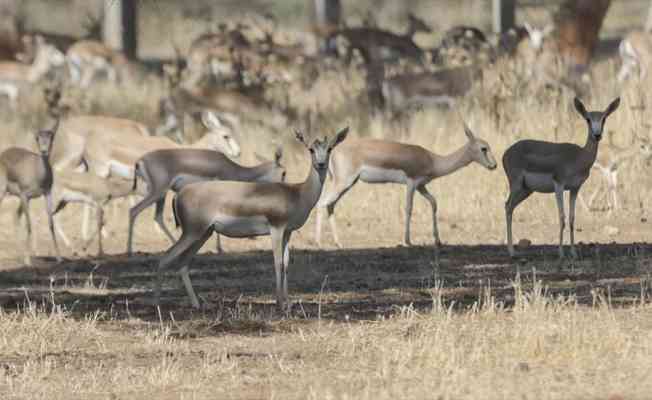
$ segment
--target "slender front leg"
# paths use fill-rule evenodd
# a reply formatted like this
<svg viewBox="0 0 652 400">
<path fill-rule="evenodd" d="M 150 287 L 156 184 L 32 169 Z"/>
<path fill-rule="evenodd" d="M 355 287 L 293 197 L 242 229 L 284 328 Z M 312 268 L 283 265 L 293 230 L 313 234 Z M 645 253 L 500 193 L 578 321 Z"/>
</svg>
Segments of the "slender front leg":
<svg viewBox="0 0 652 400">
<path fill-rule="evenodd" d="M 83 209 L 82 226 L 82 230 L 81 235 L 83 240 L 87 240 L 89 235 L 90 217 L 90 207 L 88 204 L 84 204 Z"/>
<path fill-rule="evenodd" d="M 45 193 L 46 203 L 46 207 L 48 218 L 48 223 L 51 236 L 54 244 L 57 262 L 61 262 L 62 260 L 61 256 L 60 251 L 56 237 L 54 226 L 53 215 L 53 209 L 52 196 L 51 192 Z"/>
<path fill-rule="evenodd" d="M 575 211 L 576 201 L 578 194 L 578 189 L 570 190 L 569 211 L 569 221 L 570 233 L 571 255 L 574 259 L 578 257 L 574 241 L 574 231 Z"/>
<path fill-rule="evenodd" d="M 284 253 L 283 242 L 285 227 L 271 227 L 270 232 L 271 236 L 276 282 L 276 292 L 277 308 L 282 310 L 284 305 L 284 301 L 282 287 L 283 259 Z"/>
<path fill-rule="evenodd" d="M 283 239 L 283 293 L 285 301 L 289 304 L 288 287 L 287 281 L 288 269 L 290 259 L 289 244 L 291 233 L 290 231 L 285 231 Z"/>
<path fill-rule="evenodd" d="M 223 248 L 221 244 L 221 237 L 219 233 L 216 233 L 216 251 L 218 254 L 222 254 L 224 252 Z"/>
<path fill-rule="evenodd" d="M 31 224 L 25 210 L 27 206 L 27 201 L 24 196 L 20 196 L 20 203 L 16 211 L 14 221 L 14 225 L 17 227 L 22 224 L 22 218 L 25 217 L 24 228 L 26 233 L 25 240 L 24 257 L 24 261 L 27 266 L 32 266 L 31 259 L 32 250 L 31 247 Z"/>
<path fill-rule="evenodd" d="M 56 233 L 57 233 L 64 243 L 64 245 L 73 250 L 74 251 L 75 249 L 71 246 L 71 242 L 70 240 L 65 233 L 65 232 L 62 228 L 60 223 L 58 221 L 58 214 L 53 215 L 54 220 Z"/>
<path fill-rule="evenodd" d="M 133 236 L 133 232 L 136 219 L 140 213 L 151 205 L 155 203 L 160 200 L 158 196 L 152 195 L 148 195 L 142 199 L 142 200 L 129 210 L 129 220 L 128 235 L 127 252 L 130 256 L 132 254 Z M 171 241 L 174 243 L 174 240 Z"/>
<path fill-rule="evenodd" d="M 422 185 L 416 188 L 422 196 L 431 204 L 432 212 L 432 217 L 433 235 L 435 242 L 435 246 L 440 246 L 441 242 L 438 230 L 437 223 L 437 203 L 435 197 L 428 191 L 426 187 Z"/>
<path fill-rule="evenodd" d="M 413 204 L 413 200 L 415 189 L 415 185 L 413 181 L 409 180 L 406 186 L 406 194 L 405 217 L 405 227 L 404 246 L 411 246 L 410 233 L 410 229 L 411 219 Z"/>
<path fill-rule="evenodd" d="M 179 258 L 199 240 L 201 236 L 197 234 L 187 232 L 183 232 L 180 239 L 172 246 L 160 260 L 157 270 L 157 278 L 155 290 L 155 303 L 159 304 L 162 282 L 162 272 L 171 266 L 173 262 L 178 261 Z M 191 298 L 193 297 L 188 293 Z"/>
<path fill-rule="evenodd" d="M 563 234 L 565 227 L 565 219 L 563 199 L 563 195 L 564 189 L 563 185 L 559 184 L 560 183 L 555 182 L 554 186 L 559 216 L 560 229 L 559 234 L 559 256 L 561 260 L 564 256 L 563 243 Z"/>
</svg>

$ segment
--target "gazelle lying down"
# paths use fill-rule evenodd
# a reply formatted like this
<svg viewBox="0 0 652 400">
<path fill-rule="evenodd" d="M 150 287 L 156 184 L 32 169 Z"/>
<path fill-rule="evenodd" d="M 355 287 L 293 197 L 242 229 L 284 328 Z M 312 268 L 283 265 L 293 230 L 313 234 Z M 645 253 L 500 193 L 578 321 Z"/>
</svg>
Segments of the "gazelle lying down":
<svg viewBox="0 0 652 400">
<path fill-rule="evenodd" d="M 276 294 L 277 306 L 282 309 L 287 299 L 287 270 L 289 262 L 289 249 L 288 245 L 292 232 L 303 226 L 321 194 L 328 167 L 331 151 L 345 139 L 348 131 L 348 127 L 338 132 L 333 139 L 315 140 L 311 145 L 307 144 L 302 134 L 297 132 L 296 137 L 309 150 L 311 157 L 311 166 L 309 174 L 305 181 L 299 184 L 277 183 L 261 183 L 226 181 L 207 181 L 190 184 L 183 188 L 175 198 L 173 203 L 175 219 L 182 229 L 182 236 L 167 252 L 160 262 L 158 267 L 155 297 L 157 304 L 160 297 L 162 278 L 162 271 L 172 266 L 179 270 L 188 295 L 194 308 L 199 308 L 199 303 L 191 284 L 188 268 L 190 260 L 214 232 L 230 237 L 238 238 L 267 235 L 271 235 L 276 277 Z"/>
</svg>

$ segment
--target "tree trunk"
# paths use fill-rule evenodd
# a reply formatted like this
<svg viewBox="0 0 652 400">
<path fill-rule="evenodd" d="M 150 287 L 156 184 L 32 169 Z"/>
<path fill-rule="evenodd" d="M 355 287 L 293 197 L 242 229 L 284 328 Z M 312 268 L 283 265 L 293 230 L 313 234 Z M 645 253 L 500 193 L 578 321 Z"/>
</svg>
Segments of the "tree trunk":
<svg viewBox="0 0 652 400">
<path fill-rule="evenodd" d="M 320 51 L 323 53 L 331 53 L 336 51 L 334 40 L 330 40 L 333 33 L 339 28 L 342 11 L 340 0 L 310 0 L 313 14 L 313 30 L 321 42 L 320 45 Z"/>
<path fill-rule="evenodd" d="M 566 0 L 561 6 L 555 18 L 558 32 L 558 43 L 560 51 L 562 55 L 572 69 L 583 69 L 587 67 L 590 61 L 599 39 L 599 33 L 604 19 L 611 2 L 611 0 Z"/>
<path fill-rule="evenodd" d="M 104 42 L 110 47 L 123 52 L 128 59 L 136 59 L 137 47 L 137 0 L 113 0 L 104 2 L 104 12 L 103 35 Z"/>
</svg>

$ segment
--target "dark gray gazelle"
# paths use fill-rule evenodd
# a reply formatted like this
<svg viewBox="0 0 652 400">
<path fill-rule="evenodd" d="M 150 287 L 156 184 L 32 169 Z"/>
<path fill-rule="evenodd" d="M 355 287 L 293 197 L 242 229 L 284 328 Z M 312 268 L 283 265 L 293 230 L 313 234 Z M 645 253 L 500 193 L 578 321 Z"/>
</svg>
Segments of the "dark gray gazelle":
<svg viewBox="0 0 652 400">
<path fill-rule="evenodd" d="M 166 194 L 169 189 L 178 192 L 185 186 L 191 183 L 209 180 L 244 181 L 257 182 L 282 182 L 285 178 L 285 169 L 280 163 L 282 156 L 281 148 L 276 151 L 274 162 L 257 156 L 261 164 L 253 167 L 247 167 L 239 165 L 231 160 L 221 152 L 201 149 L 165 149 L 148 152 L 135 163 L 134 186 L 135 191 L 138 177 L 142 178 L 145 182 L 147 187 L 145 198 L 129 210 L 129 223 L 127 253 L 132 254 L 133 229 L 136 218 L 143 210 L 156 203 L 155 215 L 154 219 L 173 244 L 176 240 L 165 225 L 163 218 L 163 210 Z M 222 251 L 218 234 L 218 252 Z"/>
<path fill-rule="evenodd" d="M 508 248 L 510 256 L 514 256 L 512 233 L 512 216 L 514 209 L 534 192 L 545 193 L 555 193 L 559 215 L 560 228 L 559 239 L 559 256 L 563 259 L 563 235 L 565 224 L 563 197 L 564 191 L 570 191 L 569 216 L 571 253 L 573 257 L 577 256 L 574 244 L 574 225 L 576 200 L 580 189 L 588 177 L 596 158 L 606 119 L 620 105 L 620 97 L 612 101 L 604 112 L 598 111 L 587 112 L 582 102 L 576 97 L 574 103 L 576 110 L 586 121 L 588 128 L 588 137 L 584 147 L 569 143 L 555 143 L 533 140 L 520 140 L 507 149 L 503 157 L 503 166 L 509 182 L 510 193 L 505 205 Z"/>
<path fill-rule="evenodd" d="M 25 263 L 31 266 L 31 256 L 33 252 L 32 228 L 29 204 L 30 199 L 45 196 L 49 228 L 56 253 L 57 261 L 62 261 L 54 230 L 53 213 L 53 205 L 51 192 L 53 183 L 53 174 L 49 158 L 55 135 L 59 126 L 58 117 L 53 128 L 36 131 L 35 136 L 40 155 L 22 148 L 13 147 L 6 150 L 0 154 L 0 204 L 7 193 L 16 196 L 20 199 L 20 204 L 17 210 L 15 224 L 17 228 L 21 216 L 25 216 L 27 236 L 27 244 L 25 256 Z"/>
<path fill-rule="evenodd" d="M 288 297 L 287 288 L 287 270 L 289 262 L 289 242 L 292 232 L 302 227 L 320 197 L 327 172 L 332 149 L 346 138 L 348 128 L 344 128 L 331 139 L 316 140 L 309 146 L 300 132 L 296 133 L 297 140 L 304 144 L 311 156 L 311 169 L 305 181 L 298 184 L 224 181 L 206 181 L 190 184 L 183 188 L 175 198 L 173 204 L 175 220 L 182 229 L 182 236 L 167 252 L 161 259 L 158 267 L 155 297 L 157 304 L 160 296 L 162 271 L 174 265 L 180 273 L 193 307 L 198 308 L 199 304 L 189 277 L 188 266 L 191 259 L 213 232 L 236 238 L 271 235 L 276 281 L 276 294 L 277 306 L 282 309 Z"/>
</svg>

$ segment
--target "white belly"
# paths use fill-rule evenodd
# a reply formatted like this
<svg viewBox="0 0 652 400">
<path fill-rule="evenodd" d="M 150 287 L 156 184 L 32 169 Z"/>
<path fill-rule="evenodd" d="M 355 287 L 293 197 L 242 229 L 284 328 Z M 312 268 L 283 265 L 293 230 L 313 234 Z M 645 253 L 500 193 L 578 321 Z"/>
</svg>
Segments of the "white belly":
<svg viewBox="0 0 652 400">
<path fill-rule="evenodd" d="M 218 233 L 230 237 L 247 237 L 254 236 L 269 235 L 269 224 L 266 218 L 261 216 L 249 217 L 238 217 L 222 214 L 218 214 L 215 219 L 213 225 L 214 230 Z"/>
<path fill-rule="evenodd" d="M 393 170 L 367 166 L 362 166 L 359 176 L 359 179 L 367 183 L 396 183 L 405 184 L 407 181 L 407 177 L 404 171 L 400 170 Z"/>
<path fill-rule="evenodd" d="M 122 177 L 126 179 L 130 179 L 133 178 L 134 170 L 134 166 L 132 165 L 124 164 L 114 160 L 110 161 L 110 172 L 111 176 L 117 176 Z"/>
</svg>

